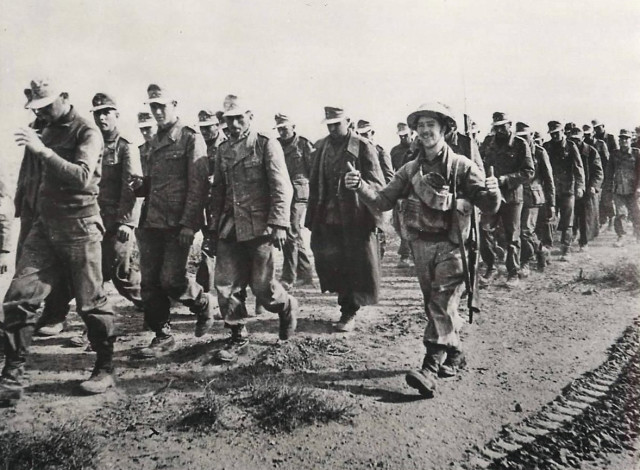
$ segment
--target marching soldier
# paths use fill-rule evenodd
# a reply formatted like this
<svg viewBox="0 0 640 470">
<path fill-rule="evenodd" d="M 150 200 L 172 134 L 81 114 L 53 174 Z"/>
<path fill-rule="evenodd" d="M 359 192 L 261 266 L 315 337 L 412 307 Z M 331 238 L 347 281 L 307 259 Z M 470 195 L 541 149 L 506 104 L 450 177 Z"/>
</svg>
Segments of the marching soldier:
<svg viewBox="0 0 640 470">
<path fill-rule="evenodd" d="M 575 201 L 583 196 L 585 187 L 584 171 L 578 149 L 574 143 L 567 139 L 563 133 L 562 124 L 558 121 L 549 121 L 548 126 L 551 141 L 545 142 L 544 147 L 548 154 L 553 172 L 556 195 L 555 207 L 559 217 L 557 229 L 561 231 L 561 260 L 566 261 L 572 240 L 572 231 Z"/>
<path fill-rule="evenodd" d="M 117 126 L 119 115 L 115 99 L 103 93 L 98 93 L 93 97 L 91 110 L 95 122 L 102 134 L 104 142 L 104 149 L 102 159 L 102 176 L 99 187 L 98 202 L 105 229 L 102 245 L 102 256 L 103 278 L 105 282 L 111 280 L 120 294 L 138 306 L 143 306 L 140 294 L 140 274 L 132 265 L 132 257 L 135 242 L 134 230 L 138 225 L 140 214 L 140 208 L 133 191 L 128 183 L 134 175 L 141 175 L 139 153 L 126 137 L 121 135 Z"/>
<path fill-rule="evenodd" d="M 287 168 L 294 192 L 291 207 L 290 226 L 286 242 L 283 248 L 284 262 L 282 272 L 281 281 L 286 290 L 290 289 L 297 280 L 303 285 L 313 286 L 312 268 L 302 234 L 304 212 L 307 205 L 309 193 L 309 177 L 312 163 L 311 158 L 313 147 L 310 141 L 296 133 L 294 124 L 286 114 L 275 114 L 276 129 L 280 135 L 278 139 L 283 150 Z"/>
<path fill-rule="evenodd" d="M 398 171 L 404 164 L 407 157 L 411 150 L 412 136 L 412 132 L 406 124 L 402 122 L 397 124 L 397 134 L 401 142 L 392 148 L 390 152 L 393 170 Z M 411 266 L 411 255 L 409 242 L 401 234 L 399 228 L 396 229 L 401 240 L 398 252 L 400 259 L 397 267 L 402 268 Z M 397 227 L 397 214 L 395 209 L 392 217 L 394 221 L 394 227 Z"/>
<path fill-rule="evenodd" d="M 437 103 L 432 105 L 423 105 L 407 117 L 408 126 L 417 131 L 420 144 L 417 148 L 415 158 L 401 168 L 387 186 L 381 189 L 375 183 L 371 184 L 364 177 L 367 167 L 353 165 L 352 161 L 347 162 L 349 170 L 345 177 L 345 187 L 355 192 L 359 200 L 375 211 L 389 210 L 402 198 L 411 209 L 406 212 L 402 224 L 409 237 L 429 320 L 424 335 L 426 353 L 421 369 L 406 375 L 406 382 L 424 396 L 432 396 L 436 388 L 437 377 L 454 376 L 466 360 L 461 348 L 459 332 L 462 322 L 458 312 L 458 303 L 465 286 L 461 246 L 467 235 L 474 203 L 486 213 L 495 213 L 500 204 L 500 192 L 497 179 L 491 176 L 486 179 L 477 166 L 466 157 L 455 154 L 446 143 L 445 136 L 450 130 L 447 124 L 453 119 L 447 106 Z"/>
<path fill-rule="evenodd" d="M 493 136 L 486 144 L 484 158 L 485 169 L 489 175 L 492 167 L 498 180 L 503 200 L 499 211 L 495 214 L 482 214 L 482 227 L 484 237 L 481 238 L 481 249 L 482 257 L 487 265 L 487 269 L 483 279 L 488 283 L 493 277 L 495 272 L 496 252 L 496 244 L 495 231 L 500 220 L 503 226 L 507 245 L 506 265 L 507 269 L 507 286 L 514 286 L 518 284 L 520 267 L 520 229 L 523 200 L 523 183 L 528 182 L 534 175 L 535 171 L 530 146 L 522 139 L 516 136 L 511 129 L 512 122 L 505 113 L 497 112 L 493 114 Z"/>
<path fill-rule="evenodd" d="M 115 339 L 114 315 L 104 293 L 101 265 L 101 242 L 104 231 L 98 201 L 102 146 L 102 137 L 93 124 L 79 116 L 71 104 L 67 93 L 57 91 L 47 79 L 36 79 L 31 82 L 31 99 L 27 104 L 46 124 L 40 137 L 34 128 L 21 128 L 15 134 L 18 145 L 23 146 L 40 160 L 44 168 L 38 196 L 38 216 L 24 243 L 14 277 L 4 299 L 4 341 L 5 363 L 0 380 L 0 401 L 19 399 L 22 395 L 24 370 L 38 314 L 38 307 L 51 291 L 69 282 L 75 296 L 78 313 L 86 325 L 91 346 L 97 357 L 90 379 L 79 385 L 85 393 L 102 393 L 114 385 L 113 368 L 113 350 Z"/>
<path fill-rule="evenodd" d="M 141 165 L 149 165 L 149 156 L 151 152 L 151 145 L 150 143 L 157 132 L 157 127 L 156 122 L 150 112 L 139 112 L 137 116 L 139 130 L 145 142 L 138 146 L 139 153 L 140 157 Z"/>
<path fill-rule="evenodd" d="M 201 110 L 198 114 L 198 125 L 206 144 L 208 164 L 209 188 L 213 183 L 213 178 L 215 171 L 215 164 L 218 148 L 222 142 L 226 141 L 226 137 L 223 132 L 220 132 L 219 123 L 214 113 L 209 110 Z M 201 249 L 201 259 L 196 274 L 196 280 L 203 288 L 207 292 L 213 291 L 213 281 L 215 265 L 215 250 L 212 246 L 215 242 L 204 234 Z M 205 227 L 208 227 L 210 220 L 208 204 L 205 210 L 206 214 Z"/>
<path fill-rule="evenodd" d="M 598 204 L 599 200 L 598 196 L 600 192 L 604 176 L 600 156 L 596 148 L 586 143 L 584 137 L 583 131 L 578 127 L 574 127 L 571 132 L 571 139 L 576 145 L 580 154 L 585 177 L 585 191 L 583 197 L 575 200 L 575 218 L 573 232 L 574 238 L 580 231 L 579 242 L 579 247 L 580 251 L 585 251 L 589 240 L 598 236 L 599 229 Z"/>
<path fill-rule="evenodd" d="M 377 151 L 370 141 L 363 138 L 350 129 L 351 122 L 342 108 L 325 107 L 325 120 L 329 134 L 315 144 L 315 153 L 310 179 L 310 193 L 305 224 L 311 231 L 311 245 L 322 292 L 337 292 L 341 315 L 336 327 L 337 331 L 346 332 L 354 330 L 356 314 L 361 307 L 377 303 L 380 286 L 380 254 L 376 229 L 381 228 L 382 222 L 363 202 L 357 194 L 345 188 L 344 178 L 351 164 L 361 172 L 361 178 L 374 188 L 379 189 L 384 185 L 384 176 L 380 167 Z"/>
<path fill-rule="evenodd" d="M 214 281 L 221 313 L 226 325 L 231 328 L 231 336 L 225 347 L 217 353 L 217 358 L 222 361 L 234 361 L 238 354 L 245 351 L 248 344 L 245 321 L 248 316 L 245 301 L 245 287 L 250 286 L 259 304 L 269 311 L 279 315 L 279 338 L 286 341 L 294 334 L 297 322 L 298 303 L 275 278 L 273 245 L 281 249 L 286 241 L 286 233 L 290 223 L 290 211 L 293 192 L 282 149 L 278 142 L 252 129 L 253 113 L 234 95 L 227 95 L 224 104 L 224 115 L 230 135 L 229 139 L 220 146 L 217 157 L 211 200 L 211 219 L 209 227 L 212 239 L 217 239 L 217 258 Z"/>
<path fill-rule="evenodd" d="M 538 240 L 535 231 L 539 210 L 543 209 L 548 217 L 552 217 L 554 211 L 555 193 L 552 170 L 547 153 L 543 147 L 535 144 L 530 128 L 526 123 L 516 122 L 516 135 L 524 139 L 530 145 L 534 166 L 534 175 L 531 180 L 523 183 L 523 205 L 521 219 L 521 241 L 522 245 L 520 262 L 521 266 L 521 276 L 527 277 L 530 270 L 529 264 L 535 257 L 539 268 L 543 270 L 546 264 L 545 259 L 548 255 L 547 251 Z"/>
<path fill-rule="evenodd" d="M 605 191 L 612 193 L 616 211 L 614 226 L 618 238 L 613 246 L 619 247 L 624 246 L 623 237 L 625 233 L 623 223 L 629 213 L 631 217 L 635 238 L 640 242 L 640 150 L 631 147 L 631 132 L 621 128 L 619 136 L 620 148 L 612 152 L 607 173 L 605 177 Z"/>
<path fill-rule="evenodd" d="M 171 333 L 170 316 L 171 299 L 182 302 L 197 316 L 195 335 L 199 337 L 205 334 L 214 322 L 215 299 L 191 278 L 187 277 L 186 267 L 195 232 L 201 228 L 208 187 L 206 148 L 203 138 L 197 130 L 183 124 L 176 114 L 177 101 L 163 88 L 154 83 L 147 87 L 148 103 L 158 126 L 157 133 L 150 141 L 151 153 L 142 160 L 143 178 L 135 178 L 130 182 L 139 197 L 144 197 L 144 211 L 136 234 L 138 239 L 142 280 L 141 291 L 146 326 L 156 333 L 149 347 L 140 350 L 141 357 L 150 358 L 161 356 L 175 349 L 175 339 Z"/>
</svg>

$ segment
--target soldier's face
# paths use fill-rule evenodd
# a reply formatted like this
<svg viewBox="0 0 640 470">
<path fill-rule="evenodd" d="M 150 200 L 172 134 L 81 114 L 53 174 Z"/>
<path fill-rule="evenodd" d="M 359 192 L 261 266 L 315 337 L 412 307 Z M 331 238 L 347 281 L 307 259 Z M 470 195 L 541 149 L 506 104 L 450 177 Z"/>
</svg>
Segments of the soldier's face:
<svg viewBox="0 0 640 470">
<path fill-rule="evenodd" d="M 174 102 L 172 103 L 163 104 L 159 103 L 151 103 L 150 105 L 151 111 L 159 127 L 164 127 L 168 126 L 172 124 L 177 120 L 176 103 Z"/>
<path fill-rule="evenodd" d="M 550 134 L 552 141 L 556 142 L 560 142 L 562 139 L 562 133 L 559 131 L 553 131 L 555 132 L 551 132 Z"/>
<path fill-rule="evenodd" d="M 348 132 L 349 128 L 349 122 L 345 120 L 340 121 L 335 123 L 327 124 L 328 131 L 331 137 L 338 138 L 346 136 Z"/>
<path fill-rule="evenodd" d="M 218 126 L 216 125 L 211 125 L 207 126 L 200 126 L 200 130 L 203 137 L 205 141 L 214 140 L 216 139 L 219 133 Z"/>
<path fill-rule="evenodd" d="M 570 139 L 577 145 L 581 144 L 583 141 L 584 140 L 583 137 L 579 136 L 571 136 Z"/>
<path fill-rule="evenodd" d="M 400 135 L 399 138 L 401 143 L 405 144 L 409 143 L 409 134 L 403 134 L 405 135 Z"/>
<path fill-rule="evenodd" d="M 619 137 L 619 143 L 621 150 L 628 150 L 630 147 L 630 140 L 632 140 L 628 137 Z"/>
<path fill-rule="evenodd" d="M 598 125 L 600 126 L 596 126 L 594 129 L 596 135 L 601 135 L 605 133 L 604 125 Z"/>
<path fill-rule="evenodd" d="M 249 129 L 252 118 L 252 113 L 245 113 L 245 114 L 234 116 L 226 116 L 225 120 L 227 124 L 227 128 L 231 137 L 237 138 Z"/>
<path fill-rule="evenodd" d="M 67 112 L 68 108 L 67 99 L 60 95 L 50 104 L 41 108 L 35 109 L 33 111 L 36 116 L 40 119 L 44 120 L 48 123 L 53 123 L 61 117 Z"/>
<path fill-rule="evenodd" d="M 94 120 L 96 124 L 102 132 L 110 132 L 116 129 L 118 117 L 118 112 L 114 109 L 110 109 L 108 108 L 97 111 L 93 113 Z"/>
<path fill-rule="evenodd" d="M 437 119 L 429 116 L 421 116 L 418 120 L 416 130 L 419 138 L 421 142 L 427 149 L 435 146 L 444 138 L 445 130 L 441 125 Z"/>
<path fill-rule="evenodd" d="M 289 123 L 285 123 L 283 124 L 282 124 L 277 127 L 277 131 L 280 136 L 283 140 L 287 140 L 292 138 L 294 135 L 294 131 L 295 127 L 293 124 Z"/>
<path fill-rule="evenodd" d="M 151 141 L 156 133 L 156 130 L 155 126 L 149 126 L 141 128 L 140 127 L 140 132 L 142 135 L 145 141 L 147 142 Z"/>
</svg>

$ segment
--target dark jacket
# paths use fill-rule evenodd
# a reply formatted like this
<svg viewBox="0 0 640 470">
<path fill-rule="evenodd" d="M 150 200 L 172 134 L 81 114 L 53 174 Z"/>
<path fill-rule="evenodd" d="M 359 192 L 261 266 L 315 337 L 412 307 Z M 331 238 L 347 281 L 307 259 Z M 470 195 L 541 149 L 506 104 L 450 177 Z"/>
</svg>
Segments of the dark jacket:
<svg viewBox="0 0 640 470">
<path fill-rule="evenodd" d="M 523 184 L 533 178 L 535 171 L 530 148 L 526 141 L 512 133 L 506 142 L 499 142 L 494 135 L 487 141 L 486 148 L 484 155 L 484 165 L 486 174 L 489 174 L 489 168 L 493 166 L 494 172 L 494 176 L 500 180 L 500 189 L 505 203 L 516 203 L 523 202 Z"/>
<path fill-rule="evenodd" d="M 293 203 L 306 203 L 309 196 L 309 176 L 311 171 L 312 161 L 312 156 L 314 148 L 311 142 L 304 137 L 295 134 L 293 138 L 287 143 L 280 138 L 277 138 L 283 150 L 287 169 L 293 188 Z"/>
<path fill-rule="evenodd" d="M 137 227 L 140 215 L 140 206 L 133 191 L 128 184 L 132 175 L 140 175 L 141 169 L 138 150 L 125 138 L 121 136 L 116 132 L 114 136 L 109 136 L 105 141 L 102 162 L 102 176 L 99 187 L 98 201 L 102 218 L 108 230 L 122 224 Z"/>
<path fill-rule="evenodd" d="M 381 226 L 383 219 L 368 208 L 358 194 L 344 187 L 344 176 L 348 171 L 348 162 L 361 173 L 361 178 L 374 188 L 379 189 L 384 185 L 384 177 L 380 166 L 376 149 L 371 143 L 350 131 L 337 161 L 338 167 L 330 174 L 326 173 L 325 159 L 330 137 L 326 137 L 316 142 L 310 181 L 310 193 L 305 222 L 305 226 L 311 230 L 311 248 L 314 254 L 316 268 L 322 292 L 342 292 L 349 285 L 355 302 L 359 305 L 377 304 L 380 287 L 380 264 L 378 243 L 375 231 L 376 226 Z M 341 225 L 326 225 L 328 215 L 334 220 L 341 220 Z M 338 203 L 332 209 L 328 207 L 328 199 Z M 327 179 L 336 175 L 340 178 L 337 183 Z M 337 187 L 336 193 L 328 194 L 329 188 Z M 338 240 L 330 234 L 338 232 Z M 338 214 L 328 213 L 337 209 Z"/>
<path fill-rule="evenodd" d="M 103 138 L 94 124 L 78 115 L 72 106 L 69 112 L 54 123 L 47 125 L 42 131 L 42 143 L 54 152 L 49 156 L 41 159 L 44 170 L 40 187 L 37 212 L 45 217 L 68 218 L 83 218 L 99 214 L 98 197 L 101 174 L 101 158 L 103 147 Z"/>
<path fill-rule="evenodd" d="M 246 241 L 266 235 L 268 226 L 283 228 L 288 228 L 290 223 L 290 208 L 293 195 L 293 189 L 287 171 L 283 152 L 281 147 L 276 140 L 254 131 L 250 131 L 236 140 L 231 139 L 222 143 L 218 150 L 210 207 L 211 220 L 209 228 L 223 238 L 228 238 L 226 227 L 235 227 L 236 241 Z"/>
<path fill-rule="evenodd" d="M 35 217 L 37 209 L 37 203 L 39 188 L 43 174 L 43 165 L 40 158 L 25 148 L 24 153 L 19 172 L 14 200 L 15 210 L 15 217 Z M 46 122 L 35 119 L 29 126 L 40 133 L 46 125 Z"/>
<path fill-rule="evenodd" d="M 484 175 L 484 164 L 481 156 L 479 147 L 475 139 L 473 139 L 459 132 L 453 132 L 452 134 L 447 136 L 446 141 L 449 146 L 456 154 L 465 156 L 476 164 L 482 175 Z"/>
<path fill-rule="evenodd" d="M 633 194 L 638 190 L 640 182 L 640 150 L 632 147 L 626 153 L 619 149 L 612 152 L 609 162 L 609 168 L 607 172 L 607 179 L 605 182 L 605 190 L 620 195 L 629 195 Z"/>
<path fill-rule="evenodd" d="M 555 205 L 555 188 L 552 169 L 547 152 L 542 146 L 533 144 L 531 145 L 535 171 L 532 180 L 523 184 L 523 199 L 524 207 L 536 207 L 544 204 Z"/>
<path fill-rule="evenodd" d="M 390 156 L 383 147 L 377 144 L 374 144 L 376 151 L 378 155 L 378 159 L 385 182 L 388 183 L 392 178 L 395 172 L 394 171 L 392 163 Z"/>
<path fill-rule="evenodd" d="M 589 189 L 593 188 L 596 193 L 600 192 L 604 176 L 603 169 L 599 153 L 596 148 L 584 142 L 583 142 L 577 146 L 580 154 L 585 175 L 585 194 L 590 194 Z"/>
<path fill-rule="evenodd" d="M 203 223 L 203 214 L 207 196 L 208 178 L 205 142 L 200 133 L 192 127 L 185 126 L 179 120 L 165 133 L 158 132 L 150 142 L 151 151 L 141 162 L 145 182 L 142 188 L 135 193 L 145 197 L 143 213 L 140 220 L 140 227 L 165 229 L 183 226 L 197 231 Z"/>
<path fill-rule="evenodd" d="M 584 194 L 585 184 L 585 180 L 584 171 L 578 149 L 574 143 L 564 138 L 560 142 L 550 141 L 545 142 L 543 146 L 548 153 L 553 172 L 554 182 L 557 197 L 562 196 L 570 196 L 575 195 L 578 199 Z"/>
<path fill-rule="evenodd" d="M 408 152 L 410 152 L 411 147 L 411 143 L 407 142 L 406 144 L 402 142 L 392 148 L 390 152 L 390 156 L 392 165 L 395 172 L 400 168 L 406 163 L 405 159 Z"/>
</svg>

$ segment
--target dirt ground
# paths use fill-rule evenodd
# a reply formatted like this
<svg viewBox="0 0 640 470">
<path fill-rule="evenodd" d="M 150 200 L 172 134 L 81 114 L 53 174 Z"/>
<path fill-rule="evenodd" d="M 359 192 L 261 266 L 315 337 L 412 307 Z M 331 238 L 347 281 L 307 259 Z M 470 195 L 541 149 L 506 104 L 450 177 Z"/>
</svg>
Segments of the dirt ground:
<svg viewBox="0 0 640 470">
<path fill-rule="evenodd" d="M 227 334 L 219 326 L 211 335 L 197 340 L 193 335 L 194 319 L 184 307 L 174 306 L 172 320 L 180 349 L 160 360 L 143 361 L 135 358 L 135 350 L 149 343 L 153 334 L 142 331 L 142 315 L 110 289 L 120 320 L 122 334 L 116 345 L 119 388 L 99 397 L 78 396 L 76 385 L 90 374 L 94 355 L 64 346 L 69 337 L 80 333 L 83 325 L 74 313 L 68 330 L 59 337 L 35 340 L 30 365 L 30 384 L 17 407 L 0 409 L 0 427 L 2 431 L 80 420 L 94 429 L 100 443 L 99 469 L 313 469 L 318 468 L 347 469 L 434 469 L 459 468 L 469 452 L 494 438 L 505 424 L 518 423 L 556 397 L 573 380 L 601 364 L 607 356 L 607 350 L 640 313 L 637 292 L 620 285 L 592 284 L 580 281 L 621 260 L 639 260 L 640 245 L 629 242 L 625 248 L 612 248 L 614 234 L 605 231 L 587 253 L 574 253 L 569 262 L 559 262 L 557 252 L 544 275 L 534 272 L 519 288 L 506 289 L 504 275 L 481 293 L 484 308 L 473 323 L 465 325 L 463 339 L 469 367 L 458 377 L 442 380 L 433 399 L 422 399 L 403 381 L 406 372 L 419 366 L 423 357 L 422 334 L 425 324 L 422 298 L 413 269 L 397 269 L 397 239 L 392 233 L 383 265 L 381 304 L 360 310 L 356 332 L 336 335 L 331 325 L 339 316 L 335 295 L 321 294 L 317 288 L 293 290 L 302 308 L 296 337 L 289 345 L 277 345 L 278 316 L 269 313 L 251 320 L 248 327 L 252 334 L 251 352 L 232 365 L 218 365 L 210 359 Z M 185 430 L 175 426 L 209 385 L 220 395 L 233 397 L 251 383 L 247 368 L 269 357 L 282 359 L 276 378 L 302 384 L 350 405 L 352 412 L 347 420 L 299 427 L 291 432 L 275 433 L 260 429 L 242 410 L 230 408 L 224 424 L 209 432 Z M 585 469 L 607 468 L 623 470 L 639 465 L 637 452 L 586 465 Z M 301 351 L 305 353 L 287 360 L 287 351 Z"/>
</svg>

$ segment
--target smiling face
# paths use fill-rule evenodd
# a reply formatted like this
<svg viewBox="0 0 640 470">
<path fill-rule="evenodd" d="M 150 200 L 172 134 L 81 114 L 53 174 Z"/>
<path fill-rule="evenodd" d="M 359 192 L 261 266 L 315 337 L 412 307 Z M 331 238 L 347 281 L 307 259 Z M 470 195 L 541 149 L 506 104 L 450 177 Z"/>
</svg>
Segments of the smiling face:
<svg viewBox="0 0 640 470">
<path fill-rule="evenodd" d="M 420 116 L 416 125 L 416 130 L 420 141 L 424 147 L 428 149 L 436 147 L 444 137 L 446 130 L 439 121 L 439 120 L 432 116 Z"/>
</svg>

